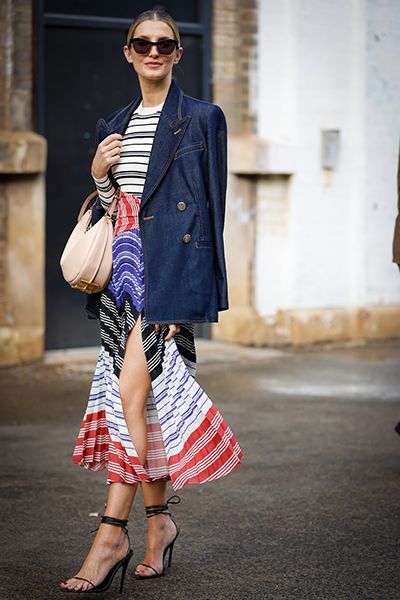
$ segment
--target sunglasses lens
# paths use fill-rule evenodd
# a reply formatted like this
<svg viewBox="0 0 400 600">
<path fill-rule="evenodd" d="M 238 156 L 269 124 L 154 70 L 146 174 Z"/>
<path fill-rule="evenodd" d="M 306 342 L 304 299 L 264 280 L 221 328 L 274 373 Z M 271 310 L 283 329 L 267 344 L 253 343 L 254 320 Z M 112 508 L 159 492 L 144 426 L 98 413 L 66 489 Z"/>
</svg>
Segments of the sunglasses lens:
<svg viewBox="0 0 400 600">
<path fill-rule="evenodd" d="M 167 41 L 162 41 L 157 44 L 157 47 L 160 54 L 167 55 L 171 55 L 174 50 L 176 46 L 176 45 L 173 41 L 165 40 Z"/>
<path fill-rule="evenodd" d="M 151 45 L 150 43 L 145 40 L 142 40 L 138 39 L 140 40 L 135 40 L 132 42 L 135 52 L 136 52 L 140 54 L 146 54 L 150 51 Z"/>
<path fill-rule="evenodd" d="M 144 39 L 137 38 L 130 40 L 133 46 L 135 51 L 139 54 L 148 54 L 150 51 L 153 45 L 156 45 L 158 50 L 159 54 L 166 55 L 170 55 L 174 50 L 177 46 L 177 42 L 173 40 L 163 40 L 155 44 Z"/>
</svg>

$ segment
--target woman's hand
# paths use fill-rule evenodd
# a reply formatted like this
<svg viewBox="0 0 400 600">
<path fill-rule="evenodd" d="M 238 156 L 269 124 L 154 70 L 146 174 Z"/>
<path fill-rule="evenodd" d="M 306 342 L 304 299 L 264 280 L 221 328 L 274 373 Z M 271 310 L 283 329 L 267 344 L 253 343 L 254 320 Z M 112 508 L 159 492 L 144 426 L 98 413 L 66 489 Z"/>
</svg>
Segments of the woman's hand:
<svg viewBox="0 0 400 600">
<path fill-rule="evenodd" d="M 110 167 L 118 162 L 120 158 L 120 153 L 122 145 L 122 135 L 120 134 L 114 133 L 109 135 L 98 145 L 97 150 L 92 162 L 91 171 L 92 176 L 98 179 L 104 178 L 107 174 Z"/>
<path fill-rule="evenodd" d="M 178 324 L 168 324 L 169 330 L 168 334 L 164 337 L 165 341 L 167 341 L 171 339 L 175 334 L 180 332 L 181 328 L 182 327 Z M 155 324 L 155 331 L 159 331 L 160 327 L 161 327 L 160 324 Z"/>
</svg>

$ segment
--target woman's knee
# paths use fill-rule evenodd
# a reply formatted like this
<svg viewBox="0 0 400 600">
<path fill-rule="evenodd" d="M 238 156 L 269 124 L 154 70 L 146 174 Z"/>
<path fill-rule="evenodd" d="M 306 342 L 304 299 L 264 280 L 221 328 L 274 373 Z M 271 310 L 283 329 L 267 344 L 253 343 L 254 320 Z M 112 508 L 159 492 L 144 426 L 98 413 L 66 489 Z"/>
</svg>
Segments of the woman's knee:
<svg viewBox="0 0 400 600">
<path fill-rule="evenodd" d="M 144 383 L 141 385 L 137 382 L 136 386 L 127 376 L 126 378 L 120 376 L 120 398 L 125 411 L 129 411 L 130 415 L 142 416 L 145 412 L 149 390 L 148 385 Z"/>
<path fill-rule="evenodd" d="M 141 403 L 136 403 L 129 401 L 128 402 L 124 401 L 123 397 L 121 397 L 122 404 L 125 417 L 130 421 L 138 421 L 146 417 L 147 409 L 147 402 Z"/>
</svg>

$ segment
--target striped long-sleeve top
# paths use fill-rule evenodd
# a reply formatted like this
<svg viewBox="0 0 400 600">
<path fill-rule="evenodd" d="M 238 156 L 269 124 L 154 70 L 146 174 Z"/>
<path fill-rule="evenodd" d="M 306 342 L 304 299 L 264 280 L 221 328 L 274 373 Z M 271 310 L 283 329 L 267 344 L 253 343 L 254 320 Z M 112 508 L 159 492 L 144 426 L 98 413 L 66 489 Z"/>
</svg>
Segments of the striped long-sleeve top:
<svg viewBox="0 0 400 600">
<path fill-rule="evenodd" d="M 151 151 L 155 133 L 164 102 L 156 106 L 144 107 L 140 104 L 133 113 L 123 136 L 119 162 L 111 167 L 112 174 L 123 192 L 134 194 L 140 200 L 143 190 Z M 107 209 L 112 202 L 115 190 L 113 185 L 108 175 L 100 179 L 93 177 L 102 206 Z"/>
</svg>

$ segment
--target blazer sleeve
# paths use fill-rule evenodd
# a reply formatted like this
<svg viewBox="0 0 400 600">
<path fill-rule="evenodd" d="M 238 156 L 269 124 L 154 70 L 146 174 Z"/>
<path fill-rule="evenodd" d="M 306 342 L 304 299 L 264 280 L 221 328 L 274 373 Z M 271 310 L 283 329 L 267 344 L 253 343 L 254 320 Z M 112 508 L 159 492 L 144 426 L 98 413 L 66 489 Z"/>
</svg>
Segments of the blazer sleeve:
<svg viewBox="0 0 400 600">
<path fill-rule="evenodd" d="M 215 252 L 214 263 L 218 296 L 218 311 L 229 309 L 228 294 L 227 275 L 225 258 L 223 234 L 225 220 L 227 177 L 227 126 L 225 116 L 221 108 L 214 104 L 208 120 L 207 136 L 208 164 L 208 191 L 209 211 Z"/>
</svg>

